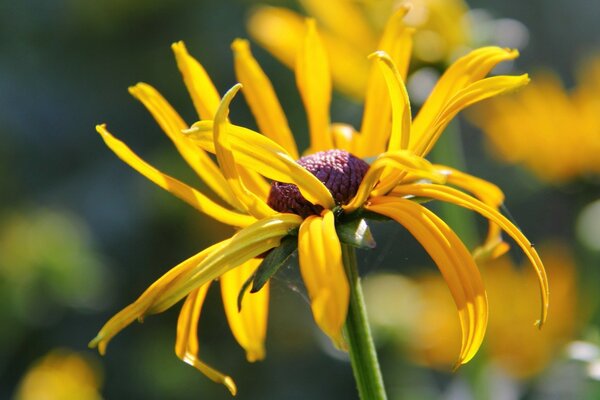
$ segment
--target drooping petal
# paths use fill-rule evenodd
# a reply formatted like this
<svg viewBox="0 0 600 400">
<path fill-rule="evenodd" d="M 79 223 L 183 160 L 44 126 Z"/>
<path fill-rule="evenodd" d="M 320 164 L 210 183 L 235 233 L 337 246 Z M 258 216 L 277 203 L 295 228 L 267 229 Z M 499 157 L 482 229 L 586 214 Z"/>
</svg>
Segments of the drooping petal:
<svg viewBox="0 0 600 400">
<path fill-rule="evenodd" d="M 306 27 L 306 33 L 302 44 L 299 49 L 296 65 L 296 80 L 308 118 L 310 137 L 310 147 L 312 151 L 323 151 L 333 149 L 333 141 L 330 130 L 329 110 L 331 99 L 331 75 L 327 53 L 318 34 L 315 21 L 307 18 Z"/>
<path fill-rule="evenodd" d="M 216 114 L 213 126 L 213 141 L 218 162 L 231 189 L 240 201 L 248 213 L 258 218 L 268 217 L 276 212 L 268 206 L 264 199 L 249 190 L 245 185 L 239 174 L 238 169 L 228 136 L 228 132 L 226 128 L 228 124 L 227 119 L 230 103 L 237 92 L 241 88 L 241 84 L 237 84 L 225 94 Z"/>
<path fill-rule="evenodd" d="M 193 291 L 188 295 L 180 312 L 177 325 L 177 335 L 175 347 L 175 353 L 181 360 L 197 369 L 213 381 L 225 385 L 232 395 L 236 396 L 237 388 L 232 378 L 214 369 L 199 359 L 198 330 L 198 324 L 202 307 L 210 282 Z"/>
<path fill-rule="evenodd" d="M 213 83 L 203 67 L 196 59 L 189 55 L 184 42 L 180 41 L 172 44 L 172 49 L 175 55 L 178 67 L 183 77 L 184 81 L 200 119 L 213 119 L 220 102 L 220 96 Z"/>
<path fill-rule="evenodd" d="M 418 144 L 428 142 L 432 135 L 429 128 L 435 121 L 448 102 L 459 92 L 471 84 L 483 78 L 500 62 L 513 59 L 518 56 L 518 51 L 496 47 L 484 47 L 473 51 L 459 59 L 450 66 L 441 77 L 414 120 L 410 144 L 411 149 L 416 149 Z"/>
<path fill-rule="evenodd" d="M 438 217 L 426 208 L 412 201 L 398 198 L 386 197 L 379 197 L 371 200 L 370 204 L 365 207 L 369 210 L 390 217 L 405 227 L 421 244 L 435 262 L 447 283 L 457 307 L 463 335 L 461 349 L 457 365 L 466 363 L 474 356 L 481 344 L 486 329 L 488 317 L 488 307 L 487 298 L 480 273 L 471 256 L 462 242 L 450 228 Z"/>
<path fill-rule="evenodd" d="M 387 85 L 377 65 L 372 65 L 369 74 L 365 99 L 365 105 L 361 128 L 361 134 L 355 154 L 360 157 L 367 157 L 376 155 L 384 152 L 391 132 L 391 104 L 389 98 Z M 409 9 L 405 6 L 401 6 L 389 19 L 377 48 L 372 50 L 380 50 L 386 52 L 395 63 L 402 80 L 406 79 L 412 48 L 412 37 L 414 29 L 408 27 L 404 24 L 403 19 Z"/>
<path fill-rule="evenodd" d="M 359 186 L 356 194 L 352 200 L 347 204 L 343 206 L 344 210 L 348 213 L 352 212 L 361 207 L 365 202 L 374 192 L 378 193 L 385 188 L 384 194 L 396 186 L 402 175 L 389 175 L 387 180 L 383 181 L 379 180 L 386 169 L 396 169 L 403 173 L 409 172 L 424 179 L 429 179 L 436 182 L 445 180 L 443 175 L 436 171 L 430 163 L 425 159 L 417 156 L 408 151 L 396 151 L 382 154 L 372 163 Z"/>
<path fill-rule="evenodd" d="M 449 122 L 455 117 L 457 113 L 471 105 L 481 101 L 516 89 L 525 85 L 530 81 L 527 73 L 519 76 L 498 76 L 484 79 L 471 84 L 454 95 L 444 106 L 436 116 L 432 124 L 426 128 L 419 140 L 415 142 L 415 147 L 411 148 L 416 154 L 427 155 Z"/>
<path fill-rule="evenodd" d="M 410 195 L 427 197 L 455 204 L 459 206 L 473 210 L 496 224 L 504 230 L 507 234 L 513 238 L 522 249 L 530 261 L 538 277 L 541 295 L 541 313 L 540 320 L 536 322 L 540 326 L 545 322 L 547 315 L 548 307 L 549 289 L 547 277 L 544 268 L 543 264 L 537 252 L 531 243 L 516 226 L 505 217 L 496 209 L 456 189 L 447 186 L 415 183 L 416 184 L 398 185 L 390 195 L 401 196 Z"/>
<path fill-rule="evenodd" d="M 290 183 L 297 185 L 303 196 L 313 204 L 318 204 L 326 208 L 333 208 L 335 202 L 328 189 L 312 174 L 302 167 L 277 144 L 263 135 L 246 128 L 227 123 L 225 127 L 228 133 L 228 140 L 235 154 L 235 161 L 245 168 L 253 170 L 270 179 L 281 182 Z M 213 121 L 199 121 L 187 133 L 196 141 L 197 145 L 210 152 L 215 152 L 215 147 L 212 139 Z"/>
<path fill-rule="evenodd" d="M 120 158 L 138 172 L 160 187 L 186 202 L 200 211 L 219 221 L 232 226 L 243 227 L 252 224 L 256 219 L 251 216 L 238 213 L 224 208 L 207 197 L 200 192 L 177 180 L 159 171 L 141 159 L 121 141 L 113 137 L 106 129 L 106 125 L 97 125 L 96 130 L 100 134 L 108 147 Z"/>
<path fill-rule="evenodd" d="M 504 194 L 499 187 L 490 182 L 474 176 L 446 166 L 438 165 L 433 165 L 437 170 L 446 176 L 447 184 L 456 186 L 471 193 L 484 203 L 497 210 L 504 202 Z M 483 244 L 474 250 L 473 254 L 476 260 L 493 259 L 501 256 L 509 250 L 509 246 L 502 238 L 502 229 L 495 223 L 490 220 L 487 236 Z"/>
<path fill-rule="evenodd" d="M 246 281 L 256 270 L 262 260 L 258 259 L 252 259 L 222 275 L 220 279 L 223 303 L 228 322 L 232 332 L 237 341 L 246 351 L 247 361 L 252 362 L 264 359 L 265 355 L 264 341 L 266 336 L 269 301 L 269 286 L 268 282 L 258 293 L 247 293 L 243 298 L 240 309 L 238 309 L 237 299 L 241 289 Z"/>
<path fill-rule="evenodd" d="M 201 149 L 197 149 L 189 139 L 182 134 L 182 130 L 187 129 L 187 125 L 178 114 L 165 99 L 161 96 L 159 92 L 151 86 L 144 83 L 141 83 L 129 88 L 129 92 L 144 105 L 153 116 L 162 129 L 172 141 L 185 161 L 189 164 L 203 181 L 216 193 L 224 200 L 234 207 L 240 209 L 241 205 L 229 188 L 224 177 L 218 167 L 210 157 Z"/>
<path fill-rule="evenodd" d="M 296 145 L 286 117 L 270 81 L 250 51 L 250 46 L 247 40 L 237 39 L 232 44 L 234 55 L 234 62 L 237 80 L 245 87 L 243 93 L 254 116 L 261 132 L 283 147 L 295 159 L 299 158 Z"/>
<path fill-rule="evenodd" d="M 196 289 L 217 278 L 233 268 L 279 245 L 280 240 L 294 230 L 298 228 L 302 220 L 299 216 L 292 214 L 277 214 L 272 217 L 261 220 L 239 231 L 231 238 L 216 244 L 189 258 L 170 270 L 155 282 L 133 303 L 125 308 L 110 319 L 90 343 L 90 347 L 98 347 L 100 353 L 104 354 L 109 341 L 119 332 L 134 321 L 143 319 L 146 315 L 159 313 L 169 308 Z"/>
<path fill-rule="evenodd" d="M 300 270 L 310 298 L 313 315 L 317 324 L 331 339 L 338 348 L 344 348 L 344 340 L 342 336 L 342 328 L 346 319 L 349 299 L 349 286 L 342 262 L 341 246 L 335 230 L 335 224 L 333 212 L 326 210 L 322 217 L 316 216 L 310 216 L 302 223 L 299 233 L 298 245 Z"/>
</svg>

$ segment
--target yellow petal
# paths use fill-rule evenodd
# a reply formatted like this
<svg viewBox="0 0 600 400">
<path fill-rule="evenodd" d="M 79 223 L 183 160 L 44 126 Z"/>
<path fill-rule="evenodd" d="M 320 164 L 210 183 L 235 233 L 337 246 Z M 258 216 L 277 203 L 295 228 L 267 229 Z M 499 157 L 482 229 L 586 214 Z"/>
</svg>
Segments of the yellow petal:
<svg viewBox="0 0 600 400">
<path fill-rule="evenodd" d="M 329 109 L 331 98 L 331 75 L 328 58 L 318 33 L 315 21 L 307 18 L 306 27 L 306 33 L 302 44 L 299 50 L 296 65 L 296 80 L 308 118 L 310 135 L 310 148 L 314 151 L 321 151 L 333 149 L 333 141 L 330 130 Z"/>
<path fill-rule="evenodd" d="M 210 283 L 208 283 L 195 290 L 188 295 L 180 312 L 177 325 L 177 335 L 175 347 L 175 353 L 181 360 L 197 369 L 213 381 L 225 385 L 234 397 L 238 390 L 232 378 L 216 370 L 203 362 L 199 358 L 199 349 L 197 333 L 199 320 L 203 303 Z"/>
<path fill-rule="evenodd" d="M 105 125 L 99 125 L 95 128 L 101 135 L 107 146 L 120 158 L 134 169 L 154 183 L 214 219 L 229 225 L 241 227 L 252 224 L 256 219 L 250 216 L 231 211 L 222 207 L 198 191 L 179 181 L 159 171 L 155 168 L 145 162 L 134 153 L 122 142 L 111 135 L 106 129 Z"/>
<path fill-rule="evenodd" d="M 396 151 L 382 154 L 371 164 L 360 185 L 355 196 L 348 204 L 342 207 L 348 213 L 352 212 L 364 205 L 367 199 L 375 193 L 380 193 L 384 194 L 396 186 L 402 175 L 389 175 L 387 181 L 380 181 L 381 176 L 386 169 L 394 169 L 399 170 L 402 174 L 408 172 L 423 179 L 429 179 L 433 181 L 437 181 L 444 180 L 443 175 L 436 171 L 430 163 L 425 159 L 417 156 L 407 151 Z"/>
<path fill-rule="evenodd" d="M 264 341 L 266 336 L 269 301 L 269 286 L 268 282 L 258 293 L 247 293 L 243 298 L 240 311 L 237 302 L 239 293 L 247 279 L 255 272 L 262 260 L 258 259 L 252 259 L 221 276 L 220 280 L 223 303 L 228 322 L 232 332 L 237 341 L 246 351 L 247 361 L 252 362 L 264 359 L 265 355 Z"/>
<path fill-rule="evenodd" d="M 246 128 L 226 123 L 225 128 L 228 133 L 228 139 L 236 157 L 235 161 L 245 168 L 253 170 L 270 179 L 281 182 L 292 183 L 298 186 L 301 193 L 307 200 L 314 204 L 318 204 L 326 208 L 332 208 L 335 204 L 330 192 L 315 176 L 302 167 L 286 153 L 283 148 L 263 135 Z M 196 141 L 197 145 L 210 152 L 215 152 L 215 147 L 212 139 L 213 121 L 199 121 L 187 133 Z"/>
<path fill-rule="evenodd" d="M 429 152 L 449 122 L 455 117 L 458 112 L 471 105 L 486 99 L 492 97 L 514 90 L 525 85 L 529 82 L 529 78 L 527 74 L 519 76 L 498 76 L 484 79 L 473 83 L 456 93 L 444 106 L 436 116 L 434 121 L 423 133 L 419 140 L 415 142 L 415 147 L 411 149 L 417 154 L 424 156 Z"/>
<path fill-rule="evenodd" d="M 200 119 L 213 119 L 220 102 L 220 96 L 210 78 L 200 63 L 187 52 L 184 42 L 180 41 L 172 44 L 172 49 L 175 55 L 178 67 L 183 77 L 184 81 Z"/>
<path fill-rule="evenodd" d="M 149 313 L 156 313 L 164 311 L 185 296 L 192 290 L 205 283 L 219 277 L 228 271 L 257 256 L 279 245 L 282 238 L 297 228 L 303 220 L 296 214 L 276 214 L 270 217 L 265 218 L 237 232 L 221 249 L 210 254 L 201 262 L 178 276 L 175 281 L 166 289 L 147 311 Z"/>
<path fill-rule="evenodd" d="M 386 83 L 377 65 L 372 65 L 369 74 L 365 99 L 364 115 L 362 120 L 360 141 L 355 154 L 360 157 L 368 157 L 383 153 L 391 132 L 391 105 Z M 378 46 L 376 50 L 385 51 L 395 63 L 402 79 L 405 81 L 411 54 L 413 29 L 405 26 L 403 19 L 409 9 L 405 6 L 401 6 L 388 21 Z"/>
<path fill-rule="evenodd" d="M 440 172 L 446 176 L 447 184 L 453 185 L 469 192 L 486 204 L 497 210 L 504 203 L 504 194 L 499 187 L 490 182 L 446 166 L 438 165 L 433 166 Z M 487 236 L 484 243 L 472 252 L 476 260 L 493 259 L 502 255 L 509 250 L 509 245 L 502 240 L 501 229 L 498 225 L 490 221 Z"/>
<path fill-rule="evenodd" d="M 401 196 L 410 195 L 427 197 L 455 204 L 459 206 L 473 210 L 501 227 L 508 235 L 512 237 L 522 249 L 530 261 L 538 277 L 541 295 L 541 315 L 537 325 L 541 326 L 545 321 L 547 316 L 548 307 L 549 289 L 547 277 L 544 268 L 543 264 L 537 252 L 531 243 L 516 226 L 494 208 L 456 189 L 441 185 L 423 184 L 409 184 L 407 185 L 399 185 L 393 190 L 392 195 L 397 196 Z"/>
<path fill-rule="evenodd" d="M 142 319 L 147 313 L 147 311 L 173 282 L 186 271 L 194 267 L 204 260 L 210 254 L 223 248 L 229 241 L 222 241 L 200 252 L 179 264 L 170 270 L 148 288 L 144 292 L 135 302 L 126 307 L 110 319 L 101 329 L 95 338 L 90 342 L 89 347 L 98 347 L 100 354 L 104 355 L 109 342 L 113 337 L 130 324 L 137 319 Z"/>
<path fill-rule="evenodd" d="M 153 116 L 162 129 L 173 142 L 181 155 L 207 185 L 224 200 L 234 207 L 240 209 L 241 205 L 229 188 L 221 172 L 218 167 L 213 161 L 202 149 L 198 149 L 189 139 L 182 134 L 182 130 L 189 128 L 178 114 L 165 99 L 161 96 L 159 92 L 151 86 L 144 83 L 140 83 L 135 86 L 129 88 L 129 92 L 144 105 Z"/>
<path fill-rule="evenodd" d="M 411 117 L 410 101 L 402 78 L 395 64 L 388 54 L 382 51 L 378 51 L 371 55 L 376 61 L 386 81 L 388 92 L 392 107 L 392 123 L 391 134 L 388 145 L 387 151 L 403 150 L 407 149 L 410 137 Z"/>
<path fill-rule="evenodd" d="M 231 44 L 234 52 L 234 62 L 237 79 L 244 87 L 243 93 L 254 116 L 261 132 L 283 147 L 295 159 L 299 158 L 296 145 L 286 117 L 269 79 L 251 53 L 249 44 L 247 40 L 237 39 Z"/>
<path fill-rule="evenodd" d="M 261 220 L 239 231 L 231 238 L 216 244 L 189 258 L 170 270 L 155 282 L 133 303 L 125 308 L 110 319 L 102 328 L 98 334 L 90 343 L 90 347 L 98 347 L 100 353 L 104 354 L 108 343 L 116 334 L 137 319 L 141 320 L 147 315 L 161 312 L 169 308 L 196 289 L 219 277 L 231 269 L 279 245 L 281 239 L 299 226 L 302 220 L 298 215 L 290 214 L 278 214 L 272 217 Z"/>
<path fill-rule="evenodd" d="M 483 78 L 500 62 L 513 59 L 518 56 L 518 51 L 496 47 L 484 47 L 473 51 L 454 62 L 444 73 L 425 102 L 414 120 L 410 144 L 410 149 L 423 148 L 427 146 L 421 143 L 429 142 L 432 135 L 429 131 L 430 126 L 434 124 L 438 116 L 448 103 L 457 93 L 471 84 Z"/>
<path fill-rule="evenodd" d="M 336 149 L 345 150 L 354 155 L 354 148 L 355 144 L 358 139 L 358 132 L 351 125 L 342 123 L 333 123 L 331 126 L 331 131 L 333 136 L 334 142 L 334 146 Z"/>
<path fill-rule="evenodd" d="M 488 317 L 488 302 L 481 276 L 470 254 L 462 242 L 446 224 L 428 209 L 414 202 L 405 199 L 386 197 L 373 198 L 371 204 L 365 207 L 371 211 L 390 217 L 405 227 L 421 244 L 435 262 L 447 283 L 458 309 L 463 335 L 461 349 L 457 365 L 466 363 L 475 355 L 481 344 L 486 330 Z"/>
<path fill-rule="evenodd" d="M 240 177 L 234 155 L 228 137 L 228 133 L 226 129 L 228 122 L 226 121 L 229 110 L 229 105 L 237 92 L 241 88 L 241 84 L 237 84 L 225 94 L 216 114 L 213 126 L 213 141 L 218 162 L 231 189 L 243 205 L 247 212 L 257 218 L 261 218 L 272 215 L 276 212 L 268 206 L 263 198 L 247 189 Z"/>
<path fill-rule="evenodd" d="M 341 246 L 335 230 L 335 224 L 333 212 L 326 210 L 322 217 L 310 216 L 302 223 L 299 233 L 298 245 L 300 270 L 310 298 L 313 315 L 317 324 L 331 339 L 338 348 L 344 348 L 344 340 L 342 336 L 342 329 L 346 319 L 349 299 L 349 286 L 342 262 Z"/>
<path fill-rule="evenodd" d="M 326 1 L 318 0 L 299 0 L 309 15 L 315 17 L 319 23 L 326 30 L 330 32 L 335 36 L 359 48 L 362 52 L 366 54 L 372 51 L 376 41 L 373 31 L 365 14 L 355 3 L 344 0 L 330 0 Z"/>
</svg>

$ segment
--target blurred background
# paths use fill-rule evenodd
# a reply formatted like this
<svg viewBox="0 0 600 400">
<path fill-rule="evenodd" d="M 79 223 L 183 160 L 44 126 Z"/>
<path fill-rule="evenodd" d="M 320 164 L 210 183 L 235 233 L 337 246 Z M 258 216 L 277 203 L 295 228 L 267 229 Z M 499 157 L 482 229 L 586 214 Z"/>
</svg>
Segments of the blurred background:
<svg viewBox="0 0 600 400">
<path fill-rule="evenodd" d="M 155 85 L 190 125 L 196 118 L 169 45 L 183 39 L 192 55 L 200 60 L 222 93 L 235 83 L 230 43 L 236 37 L 250 37 L 245 23 L 259 2 L 246 0 L 211 1 L 75 0 L 0 2 L 0 372 L 0 398 L 36 399 L 42 393 L 53 393 L 60 399 L 129 398 L 162 399 L 231 398 L 227 391 L 174 357 L 176 308 L 131 326 L 112 341 L 105 358 L 86 346 L 108 318 L 135 299 L 143 290 L 169 268 L 208 245 L 231 235 L 230 229 L 210 220 L 138 175 L 107 150 L 93 127 L 106 121 L 110 130 L 150 163 L 190 184 L 200 185 L 147 112 L 127 92 L 127 87 L 141 81 Z M 365 274 L 364 284 L 390 399 L 600 399 L 599 261 L 600 257 L 600 149 L 600 65 L 593 59 L 600 56 L 600 3 L 591 0 L 519 1 L 471 0 L 460 4 L 451 24 L 466 28 L 463 40 L 433 55 L 426 52 L 446 34 L 438 25 L 424 28 L 408 84 L 416 109 L 446 63 L 469 47 L 492 43 L 521 49 L 517 62 L 502 66 L 501 73 L 531 73 L 535 87 L 470 110 L 453 125 L 439 146 L 459 146 L 465 156 L 452 159 L 438 151 L 433 157 L 498 184 L 507 195 L 506 210 L 539 249 L 548 269 L 552 292 L 549 325 L 540 333 L 532 326 L 538 309 L 537 286 L 526 263 L 516 251 L 482 268 L 490 298 L 491 321 L 484 347 L 471 363 L 452 373 L 460 338 L 451 298 L 433 265 L 416 241 L 402 229 L 382 223 L 374 226 L 378 250 L 358 254 Z M 199 327 L 203 360 L 234 377 L 239 388 L 238 399 L 357 399 L 350 365 L 345 356 L 334 351 L 315 326 L 293 262 L 273 282 L 266 361 L 249 364 L 227 327 L 218 290 L 210 290 Z M 304 114 L 291 71 L 253 41 L 253 52 L 272 80 L 302 149 L 308 144 Z M 334 95 L 333 119 L 359 126 L 362 103 L 341 90 Z M 474 233 L 485 234 L 482 221 L 458 214 L 455 228 L 472 247 Z M 240 125 L 256 126 L 240 100 L 231 114 Z M 311 10 L 292 0 L 260 2 L 306 14 Z M 392 1 L 377 3 L 370 20 L 377 31 L 377 16 L 388 15 Z M 417 1 L 417 9 L 428 2 L 445 12 L 443 1 Z M 357 2 L 369 10 L 369 0 Z M 454 216 L 456 210 L 436 210 Z"/>
</svg>

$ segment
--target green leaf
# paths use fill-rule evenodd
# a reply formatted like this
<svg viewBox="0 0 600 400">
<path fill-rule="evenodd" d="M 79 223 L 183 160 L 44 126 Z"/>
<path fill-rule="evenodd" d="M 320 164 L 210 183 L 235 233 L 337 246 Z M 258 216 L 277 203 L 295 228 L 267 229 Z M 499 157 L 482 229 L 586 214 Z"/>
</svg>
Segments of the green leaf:
<svg viewBox="0 0 600 400">
<path fill-rule="evenodd" d="M 336 224 L 336 230 L 338 237 L 342 243 L 358 248 L 367 249 L 375 248 L 376 244 L 366 220 L 363 217 L 358 219 L 354 219 L 347 222 Z"/>
<path fill-rule="evenodd" d="M 244 283 L 241 288 L 237 298 L 237 304 L 238 312 L 240 312 L 242 308 L 242 304 L 243 298 L 253 280 L 255 276 L 254 272 Z"/>
<path fill-rule="evenodd" d="M 280 245 L 269 252 L 257 269 L 253 277 L 253 284 L 250 293 L 257 293 L 288 259 L 296 250 L 298 245 L 297 238 L 293 236 L 286 236 L 281 241 Z"/>
</svg>

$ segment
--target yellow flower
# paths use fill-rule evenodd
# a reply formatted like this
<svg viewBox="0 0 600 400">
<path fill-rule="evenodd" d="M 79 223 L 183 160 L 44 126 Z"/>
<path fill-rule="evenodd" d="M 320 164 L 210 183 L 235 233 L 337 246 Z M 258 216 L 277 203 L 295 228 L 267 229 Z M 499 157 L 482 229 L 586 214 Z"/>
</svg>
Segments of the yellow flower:
<svg viewBox="0 0 600 400">
<path fill-rule="evenodd" d="M 407 14 L 404 22 L 412 28 L 407 34 L 414 35 L 414 55 L 417 60 L 426 64 L 448 62 L 460 53 L 464 53 L 470 41 L 470 31 L 466 16 L 469 7 L 461 0 L 413 0 L 406 3 L 395 0 L 366 0 L 362 1 L 340 0 L 321 1 L 317 0 L 298 0 L 306 12 L 317 20 L 324 28 L 322 36 L 324 44 L 331 57 L 331 70 L 335 88 L 356 99 L 364 98 L 369 68 L 366 56 L 376 50 L 391 50 L 381 47 L 386 24 L 390 15 L 394 13 Z M 297 48 L 304 33 L 304 17 L 286 8 L 259 6 L 251 15 L 248 22 L 249 32 L 254 39 L 288 67 L 295 68 Z M 411 48 L 406 48 L 401 50 L 411 53 Z"/>
<path fill-rule="evenodd" d="M 551 242 L 540 246 L 547 260 L 545 269 L 554 277 L 552 288 L 553 304 L 552 317 L 540 333 L 528 323 L 534 315 L 531 305 L 535 299 L 527 288 L 537 279 L 531 271 L 513 263 L 508 256 L 481 265 L 491 309 L 485 349 L 490 361 L 499 366 L 514 379 L 527 379 L 543 371 L 570 340 L 574 339 L 575 330 L 579 325 L 581 316 L 578 312 L 578 291 L 576 281 L 576 268 L 569 250 L 561 242 Z M 411 356 L 416 362 L 431 367 L 445 369 L 452 365 L 457 355 L 457 346 L 460 341 L 460 327 L 450 315 L 453 305 L 446 291 L 445 284 L 438 276 L 428 273 L 417 277 L 408 283 L 397 276 L 374 277 L 366 281 L 365 290 L 368 304 L 379 306 L 377 322 L 388 319 L 399 320 L 400 316 L 409 316 L 408 320 L 400 321 L 404 329 L 399 331 L 397 326 L 390 337 L 395 340 L 405 340 Z M 402 297 L 398 289 L 411 289 L 412 303 L 389 303 L 386 307 L 381 300 L 391 296 Z M 395 327 L 382 326 L 389 331 Z"/>
<path fill-rule="evenodd" d="M 600 78 L 600 58 L 595 58 L 586 63 L 579 74 L 579 85 L 572 91 L 566 91 L 557 77 L 548 72 L 539 74 L 527 88 L 517 94 L 496 99 L 478 107 L 475 112 L 469 114 L 471 120 L 484 131 L 490 142 L 494 151 L 504 162 L 523 165 L 544 181 L 553 182 L 563 182 L 587 175 L 600 173 L 600 162 L 598 156 L 600 152 L 600 97 L 598 93 Z"/>
<path fill-rule="evenodd" d="M 101 383 L 101 378 L 97 366 L 93 364 L 85 357 L 75 352 L 63 349 L 58 349 L 49 353 L 31 367 L 21 381 L 15 395 L 16 400 L 66 399 L 93 400 L 102 400 L 99 390 Z"/>
<path fill-rule="evenodd" d="M 436 166 L 423 159 L 451 119 L 464 107 L 527 83 L 527 75 L 484 77 L 498 62 L 516 57 L 516 52 L 495 47 L 481 48 L 462 58 L 450 67 L 413 121 L 402 75 L 396 66 L 409 64 L 408 52 L 395 52 L 396 61 L 382 51 L 370 57 L 381 74 L 372 80 L 361 133 L 348 125 L 330 124 L 329 111 L 331 92 L 328 57 L 313 20 L 308 21 L 298 56 L 296 79 L 307 114 L 310 133 L 310 152 L 296 162 L 299 153 L 290 128 L 269 79 L 252 55 L 247 41 L 239 39 L 232 42 L 238 83 L 221 99 L 201 64 L 188 54 L 182 41 L 173 45 L 176 60 L 200 118 L 190 129 L 160 94 L 148 84 L 139 83 L 129 91 L 146 106 L 183 157 L 227 206 L 220 205 L 195 189 L 163 173 L 146 163 L 100 125 L 96 128 L 110 148 L 132 168 L 202 212 L 238 230 L 233 236 L 194 255 L 164 274 L 133 303 L 109 320 L 91 343 L 103 354 L 110 339 L 135 320 L 168 309 L 187 295 L 178 323 L 176 354 L 217 382 L 222 382 L 235 394 L 234 381 L 198 359 L 197 323 L 206 291 L 213 280 L 219 277 L 227 317 L 233 333 L 251 361 L 263 358 L 268 304 L 268 283 L 260 291 L 243 296 L 240 312 L 234 303 L 243 295 L 250 277 L 255 285 L 260 274 L 252 278 L 265 253 L 277 247 L 266 258 L 291 244 L 298 247 L 300 271 L 308 293 L 315 321 L 339 348 L 344 348 L 343 328 L 348 308 L 349 286 L 342 262 L 342 236 L 335 229 L 369 215 L 378 214 L 403 224 L 421 243 L 441 270 L 455 300 L 464 334 L 458 363 L 466 363 L 479 348 L 487 322 L 487 300 L 481 278 L 470 252 L 446 223 L 412 198 L 438 199 L 474 210 L 490 220 L 490 233 L 484 249 L 492 254 L 504 248 L 499 233 L 503 229 L 522 247 L 539 276 L 542 300 L 541 322 L 546 318 L 548 289 L 544 268 L 535 250 L 521 232 L 497 210 L 504 195 L 495 185 L 444 166 Z M 234 124 L 228 117 L 229 104 L 243 84 L 245 96 L 262 134 Z M 397 18 L 393 18 L 387 40 L 410 48 L 410 37 Z M 375 157 L 371 166 L 358 157 Z M 208 155 L 216 155 L 216 165 Z"/>
</svg>

